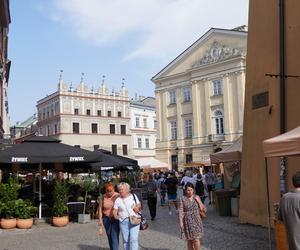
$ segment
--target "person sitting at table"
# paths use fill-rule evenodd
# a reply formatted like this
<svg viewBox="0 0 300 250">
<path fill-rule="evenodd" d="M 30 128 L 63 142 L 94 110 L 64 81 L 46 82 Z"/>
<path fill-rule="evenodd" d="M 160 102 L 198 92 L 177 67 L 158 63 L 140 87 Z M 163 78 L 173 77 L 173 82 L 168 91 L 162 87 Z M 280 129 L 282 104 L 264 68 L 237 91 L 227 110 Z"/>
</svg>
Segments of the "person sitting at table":
<svg viewBox="0 0 300 250">
<path fill-rule="evenodd" d="M 114 186 L 112 183 L 109 183 L 105 184 L 105 193 L 99 203 L 98 214 L 99 218 L 98 223 L 99 227 L 104 225 L 108 240 L 109 244 L 111 250 L 118 250 L 119 248 L 119 234 L 120 232 L 119 221 L 114 218 L 113 215 L 113 207 L 116 200 L 119 196 L 119 193 L 115 192 Z"/>
</svg>

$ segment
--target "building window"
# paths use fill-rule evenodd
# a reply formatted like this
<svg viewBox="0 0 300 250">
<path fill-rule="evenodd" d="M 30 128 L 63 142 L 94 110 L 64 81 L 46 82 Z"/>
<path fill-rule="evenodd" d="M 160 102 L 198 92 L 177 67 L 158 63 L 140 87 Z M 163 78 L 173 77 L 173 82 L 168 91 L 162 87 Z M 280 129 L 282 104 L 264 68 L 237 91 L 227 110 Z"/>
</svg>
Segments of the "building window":
<svg viewBox="0 0 300 250">
<path fill-rule="evenodd" d="M 54 134 L 57 134 L 58 132 L 57 128 L 57 124 L 55 124 L 54 127 Z"/>
<path fill-rule="evenodd" d="M 73 133 L 75 134 L 79 134 L 79 123 L 73 123 Z"/>
<path fill-rule="evenodd" d="M 107 111 L 107 116 L 110 117 L 111 117 L 111 111 Z"/>
<path fill-rule="evenodd" d="M 190 119 L 186 120 L 185 121 L 185 134 L 186 138 L 192 138 L 192 120 Z"/>
<path fill-rule="evenodd" d="M 147 128 L 147 118 L 143 118 L 143 127 L 146 128 Z"/>
<path fill-rule="evenodd" d="M 171 138 L 172 140 L 176 140 L 177 138 L 177 125 L 176 121 L 172 121 L 171 124 Z"/>
<path fill-rule="evenodd" d="M 114 124 L 110 124 L 110 134 L 115 134 L 115 125 Z"/>
<path fill-rule="evenodd" d="M 127 145 L 122 145 L 123 156 L 124 155 L 128 155 L 128 150 Z"/>
<path fill-rule="evenodd" d="M 101 116 L 101 110 L 97 110 L 97 115 L 100 116 Z"/>
<path fill-rule="evenodd" d="M 222 84 L 220 79 L 216 79 L 218 80 L 213 80 L 213 91 L 214 95 L 221 95 L 222 93 Z"/>
<path fill-rule="evenodd" d="M 126 125 L 122 125 L 120 126 L 121 130 L 121 134 L 124 135 L 126 134 Z"/>
<path fill-rule="evenodd" d="M 183 98 L 184 102 L 190 102 L 191 100 L 191 89 L 189 88 L 184 88 L 183 91 Z"/>
<path fill-rule="evenodd" d="M 154 120 L 154 129 L 157 129 L 157 120 Z"/>
<path fill-rule="evenodd" d="M 192 154 L 186 154 L 186 164 L 188 164 L 192 162 Z"/>
<path fill-rule="evenodd" d="M 215 110 L 214 116 L 215 114 L 215 119 L 216 133 L 217 135 L 224 134 L 224 117 L 222 111 L 218 110 L 216 112 Z"/>
<path fill-rule="evenodd" d="M 87 109 L 86 111 L 86 115 L 91 115 L 90 109 Z"/>
<path fill-rule="evenodd" d="M 93 145 L 94 151 L 99 149 L 99 145 Z"/>
<path fill-rule="evenodd" d="M 149 138 L 146 138 L 145 141 L 145 146 L 148 150 L 149 148 Z"/>
<path fill-rule="evenodd" d="M 136 117 L 136 127 L 139 128 L 140 126 L 140 121 L 139 117 Z"/>
<path fill-rule="evenodd" d="M 117 145 L 116 144 L 112 144 L 112 153 L 113 155 L 117 155 Z"/>
<path fill-rule="evenodd" d="M 119 110 L 118 113 L 118 117 L 122 117 L 122 114 Z"/>
<path fill-rule="evenodd" d="M 49 137 L 50 133 L 50 126 L 48 124 L 47 129 L 47 134 Z"/>
<path fill-rule="evenodd" d="M 169 92 L 169 104 L 175 104 L 176 102 L 176 91 L 174 90 L 170 91 Z"/>
<path fill-rule="evenodd" d="M 92 133 L 94 134 L 98 133 L 98 124 L 96 123 L 92 123 L 91 125 Z"/>
<path fill-rule="evenodd" d="M 78 145 L 74 145 L 74 147 L 80 148 L 82 146 Z"/>
<path fill-rule="evenodd" d="M 77 108 L 74 109 L 74 114 L 77 115 L 79 114 L 79 109 Z"/>
<path fill-rule="evenodd" d="M 138 138 L 138 148 L 142 148 L 142 139 L 140 138 Z"/>
</svg>

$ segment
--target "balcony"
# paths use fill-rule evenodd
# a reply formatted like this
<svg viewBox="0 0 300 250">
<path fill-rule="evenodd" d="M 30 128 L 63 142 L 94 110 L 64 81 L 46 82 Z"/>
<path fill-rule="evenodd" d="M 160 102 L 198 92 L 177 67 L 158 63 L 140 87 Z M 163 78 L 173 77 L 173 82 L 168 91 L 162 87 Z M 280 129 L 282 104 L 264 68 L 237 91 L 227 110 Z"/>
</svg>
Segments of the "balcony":
<svg viewBox="0 0 300 250">
<path fill-rule="evenodd" d="M 208 143 L 213 142 L 217 142 L 226 140 L 225 139 L 225 135 L 223 134 L 209 134 L 207 137 L 207 141 Z"/>
</svg>

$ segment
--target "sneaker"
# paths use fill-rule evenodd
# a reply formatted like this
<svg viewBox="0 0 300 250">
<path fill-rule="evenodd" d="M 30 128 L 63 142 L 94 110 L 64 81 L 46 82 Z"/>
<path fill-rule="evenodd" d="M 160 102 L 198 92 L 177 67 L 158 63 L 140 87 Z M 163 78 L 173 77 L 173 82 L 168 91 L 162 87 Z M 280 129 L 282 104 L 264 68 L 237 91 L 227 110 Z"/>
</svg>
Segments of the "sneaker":
<svg viewBox="0 0 300 250">
<path fill-rule="evenodd" d="M 172 215 L 172 211 L 169 211 L 169 215 Z"/>
</svg>

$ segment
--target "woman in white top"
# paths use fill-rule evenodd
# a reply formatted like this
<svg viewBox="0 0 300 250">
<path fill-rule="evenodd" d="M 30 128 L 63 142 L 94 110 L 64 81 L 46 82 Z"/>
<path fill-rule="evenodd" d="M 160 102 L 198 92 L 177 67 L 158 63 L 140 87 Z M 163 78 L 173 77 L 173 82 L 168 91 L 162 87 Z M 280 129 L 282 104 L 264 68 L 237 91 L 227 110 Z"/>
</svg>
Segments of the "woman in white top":
<svg viewBox="0 0 300 250">
<path fill-rule="evenodd" d="M 130 193 L 130 187 L 128 183 L 123 182 L 118 185 L 118 189 L 120 197 L 116 199 L 114 206 L 113 214 L 115 218 L 119 220 L 121 233 L 123 240 L 123 250 L 138 250 L 138 241 L 139 231 L 140 225 L 133 225 L 130 223 L 129 216 L 139 216 L 138 213 L 141 207 L 140 201 L 136 195 Z"/>
</svg>

